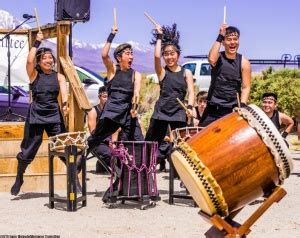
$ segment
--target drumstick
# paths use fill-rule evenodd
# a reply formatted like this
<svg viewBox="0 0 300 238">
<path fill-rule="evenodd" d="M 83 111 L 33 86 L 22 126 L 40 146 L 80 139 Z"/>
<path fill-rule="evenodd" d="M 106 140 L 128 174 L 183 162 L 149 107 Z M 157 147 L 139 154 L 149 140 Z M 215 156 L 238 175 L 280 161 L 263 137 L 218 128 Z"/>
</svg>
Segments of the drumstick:
<svg viewBox="0 0 300 238">
<path fill-rule="evenodd" d="M 144 13 L 144 14 L 156 28 L 157 25 L 160 25 L 156 23 L 156 22 L 150 15 L 145 12 Z"/>
<path fill-rule="evenodd" d="M 137 96 L 135 96 L 133 101 L 132 110 L 136 111 L 137 109 L 137 105 L 138 107 L 137 102 Z"/>
<path fill-rule="evenodd" d="M 239 93 L 237 91 L 237 102 L 239 109 L 241 107 L 240 102 Z"/>
<path fill-rule="evenodd" d="M 114 23 L 114 27 L 117 27 L 117 17 L 116 8 L 113 9 Z"/>
<path fill-rule="evenodd" d="M 223 23 L 226 24 L 226 6 L 224 6 L 224 10 L 223 19 Z"/>
<path fill-rule="evenodd" d="M 187 112 L 188 112 L 188 109 L 184 104 L 179 98 L 176 98 L 176 99 L 183 109 Z M 192 118 L 195 118 L 193 115 Z"/>
<path fill-rule="evenodd" d="M 170 137 L 169 135 L 170 141 L 168 142 L 173 142 L 174 139 L 173 136 L 170 124 L 168 124 L 168 129 L 169 133 Z"/>
<path fill-rule="evenodd" d="M 41 31 L 39 21 L 37 10 L 38 9 L 34 8 L 35 12 L 36 19 L 38 31 Z"/>
</svg>

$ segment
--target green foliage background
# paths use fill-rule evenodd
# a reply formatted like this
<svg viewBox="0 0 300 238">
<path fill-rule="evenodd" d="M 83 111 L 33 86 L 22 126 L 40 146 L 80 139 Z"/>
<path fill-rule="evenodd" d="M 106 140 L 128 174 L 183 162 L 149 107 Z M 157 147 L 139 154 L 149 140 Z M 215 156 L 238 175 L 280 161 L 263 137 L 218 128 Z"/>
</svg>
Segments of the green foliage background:
<svg viewBox="0 0 300 238">
<path fill-rule="evenodd" d="M 275 72 L 271 66 L 268 69 L 264 71 L 259 75 L 253 77 L 250 97 L 250 103 L 253 103 L 261 107 L 261 97 L 263 93 L 268 92 L 273 92 L 277 94 L 278 98 L 278 110 L 283 112 L 290 116 L 300 116 L 300 70 L 296 69 L 281 69 Z"/>
</svg>

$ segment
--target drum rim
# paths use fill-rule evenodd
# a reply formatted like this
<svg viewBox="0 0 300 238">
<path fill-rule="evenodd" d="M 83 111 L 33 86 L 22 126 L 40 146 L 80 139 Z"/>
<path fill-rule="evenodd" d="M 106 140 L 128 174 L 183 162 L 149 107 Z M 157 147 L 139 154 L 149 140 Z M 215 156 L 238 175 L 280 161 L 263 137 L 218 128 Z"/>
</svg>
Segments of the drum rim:
<svg viewBox="0 0 300 238">
<path fill-rule="evenodd" d="M 206 186 L 204 186 L 207 197 L 209 197 L 210 201 L 209 201 L 214 207 L 218 214 L 225 217 L 229 214 L 229 211 L 228 206 L 225 199 L 223 195 L 223 192 L 220 186 L 217 182 L 216 180 L 211 173 L 211 171 L 204 164 L 198 156 L 196 152 L 192 149 L 188 143 L 184 142 L 181 142 L 173 149 L 179 152 L 188 162 L 193 163 L 193 169 L 200 179 L 200 175 L 203 181 L 200 182 L 205 182 Z"/>
<path fill-rule="evenodd" d="M 284 179 L 288 178 L 293 168 L 292 158 L 288 149 L 282 137 L 277 129 L 273 123 L 267 115 L 257 106 L 253 104 L 251 104 L 246 107 L 242 108 L 235 108 L 234 111 L 236 112 L 246 120 L 251 127 L 255 129 L 259 136 L 260 135 L 265 144 L 270 150 L 274 157 L 275 164 L 278 168 L 279 172 L 279 181 L 281 185 L 283 183 Z"/>
</svg>

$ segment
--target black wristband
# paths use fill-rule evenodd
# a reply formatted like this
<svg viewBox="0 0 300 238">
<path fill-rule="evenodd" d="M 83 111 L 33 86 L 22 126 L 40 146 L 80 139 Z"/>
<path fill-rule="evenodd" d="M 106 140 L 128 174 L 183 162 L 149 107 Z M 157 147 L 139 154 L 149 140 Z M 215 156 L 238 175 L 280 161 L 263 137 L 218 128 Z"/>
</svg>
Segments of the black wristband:
<svg viewBox="0 0 300 238">
<path fill-rule="evenodd" d="M 187 108 L 188 109 L 192 110 L 193 108 L 193 106 L 192 105 L 188 105 Z"/>
<path fill-rule="evenodd" d="M 282 134 L 282 137 L 285 138 L 288 136 L 288 132 L 284 131 Z"/>
<path fill-rule="evenodd" d="M 221 43 L 224 39 L 224 36 L 220 34 L 219 34 L 216 40 L 216 41 Z"/>
<path fill-rule="evenodd" d="M 240 106 L 243 108 L 247 107 L 247 104 L 242 102 L 241 101 Z"/>
<path fill-rule="evenodd" d="M 156 37 L 157 39 L 158 41 L 158 39 L 162 40 L 163 36 L 163 34 L 159 33 L 158 33 Z"/>
<path fill-rule="evenodd" d="M 109 43 L 113 43 L 112 42 L 115 36 L 115 34 L 111 33 L 110 34 L 107 39 L 108 44 Z"/>
<path fill-rule="evenodd" d="M 41 43 L 42 42 L 37 40 L 33 43 L 32 47 L 39 48 L 39 47 Z"/>
</svg>

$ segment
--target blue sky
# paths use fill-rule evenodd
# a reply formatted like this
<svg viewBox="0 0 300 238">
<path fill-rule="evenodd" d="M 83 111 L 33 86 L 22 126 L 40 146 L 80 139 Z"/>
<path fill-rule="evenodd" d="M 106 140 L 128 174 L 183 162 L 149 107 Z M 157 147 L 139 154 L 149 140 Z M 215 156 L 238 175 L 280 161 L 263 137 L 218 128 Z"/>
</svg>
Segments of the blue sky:
<svg viewBox="0 0 300 238">
<path fill-rule="evenodd" d="M 186 0 L 182 1 L 174 0 L 91 0 L 91 18 L 89 22 L 76 24 L 73 30 L 74 38 L 90 43 L 100 43 L 104 42 L 110 31 L 113 21 L 113 8 L 117 7 L 117 15 L 119 31 L 118 35 L 115 39 L 115 42 L 122 42 L 132 40 L 148 46 L 151 36 L 152 25 L 143 14 L 146 10 L 160 25 L 169 25 L 176 22 L 181 35 L 181 40 L 180 44 L 183 51 L 183 55 L 196 54 L 207 54 L 218 33 L 219 27 L 223 20 L 223 8 L 225 4 L 227 8 L 227 22 L 231 25 L 237 26 L 241 31 L 241 39 L 240 52 L 249 58 L 256 59 L 279 59 L 283 53 L 288 53 L 294 55 L 300 54 L 300 16 L 299 12 L 300 8 L 300 1 L 298 0 L 218 0 Z M 0 9 L 7 11 L 21 20 L 23 13 L 34 14 L 34 7 L 38 9 L 41 24 L 54 23 L 54 0 L 0 0 Z M 37 25 L 31 24 L 33 28 Z"/>
</svg>

